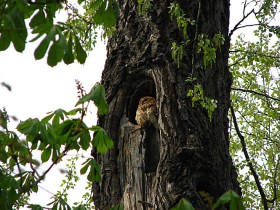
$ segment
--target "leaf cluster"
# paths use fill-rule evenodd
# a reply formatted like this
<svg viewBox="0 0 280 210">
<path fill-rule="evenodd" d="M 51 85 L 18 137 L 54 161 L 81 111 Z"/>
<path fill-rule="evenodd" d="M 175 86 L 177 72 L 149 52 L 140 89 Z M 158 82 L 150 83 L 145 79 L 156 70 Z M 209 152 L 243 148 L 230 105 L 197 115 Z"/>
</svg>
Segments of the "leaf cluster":
<svg viewBox="0 0 280 210">
<path fill-rule="evenodd" d="M 15 49 L 19 52 L 23 52 L 27 41 L 28 34 L 28 28 L 26 25 L 27 21 L 31 30 L 31 34 L 35 36 L 29 41 L 33 42 L 41 39 L 40 43 L 34 52 L 34 56 L 36 60 L 42 59 L 47 53 L 47 62 L 49 66 L 55 66 L 62 61 L 66 64 L 71 64 L 76 60 L 81 64 L 85 63 L 87 56 L 86 51 L 90 51 L 96 42 L 97 33 L 96 30 L 98 26 L 109 32 L 105 36 L 113 32 L 118 11 L 117 3 L 113 0 L 78 0 L 78 4 L 85 9 L 84 13 L 80 14 L 78 8 L 65 1 L 60 1 L 38 0 L 34 1 L 24 0 L 12 0 L 10 1 L 2 1 L 0 9 L 0 51 L 4 51 L 13 43 Z M 56 21 L 56 14 L 62 9 L 66 10 L 68 18 L 65 22 Z"/>
<path fill-rule="evenodd" d="M 218 103 L 216 99 L 212 99 L 205 96 L 201 85 L 197 84 L 195 86 L 194 84 L 194 89 L 189 89 L 187 95 L 187 96 L 192 98 L 192 104 L 193 108 L 195 106 L 195 102 L 199 102 L 200 105 L 207 110 L 208 114 L 208 116 L 211 123 L 212 119 L 212 116 L 214 111 L 217 107 L 217 103 Z"/>
<path fill-rule="evenodd" d="M 100 115 L 105 115 L 108 111 L 108 106 L 105 99 L 104 88 L 100 83 L 97 83 L 90 92 L 79 99 L 76 106 L 81 106 L 67 112 L 66 110 L 60 109 L 50 113 L 41 120 L 37 118 L 32 119 L 30 118 L 20 123 L 17 127 L 18 132 L 22 135 L 24 135 L 24 139 L 20 139 L 16 133 L 8 130 L 7 125 L 7 116 L 5 110 L 1 111 L 1 120 L 5 123 L 1 123 L 2 129 L 0 132 L 0 160 L 2 164 L 0 172 L 0 187 L 1 191 L 0 196 L 1 209 L 9 209 L 14 206 L 25 196 L 38 191 L 38 185 L 45 177 L 54 165 L 59 163 L 71 150 L 77 151 L 84 150 L 95 147 L 98 153 L 104 154 L 115 145 L 112 140 L 100 126 L 94 126 L 88 127 L 83 121 L 83 117 L 87 111 L 85 104 L 93 101 L 97 108 Z M 78 177 L 75 171 L 75 165 L 76 157 L 68 167 L 69 169 L 65 179 L 61 185 L 65 185 L 64 191 L 59 191 L 53 198 L 52 209 L 71 209 L 67 202 L 66 191 L 74 187 Z M 99 181 L 101 177 L 101 172 L 100 167 L 94 158 L 89 158 L 84 162 L 80 172 L 82 174 L 88 173 L 87 177 L 88 181 Z M 44 173 L 39 173 L 38 167 L 47 162 L 51 162 L 51 164 Z M 40 160 L 34 158 L 33 151 L 40 151 Z M 30 209 L 42 209 L 37 205 L 30 205 Z M 94 132 L 93 138 L 91 138 L 90 132 Z M 24 201 L 22 205 L 27 204 Z"/>
<path fill-rule="evenodd" d="M 279 59 L 279 43 L 277 40 L 279 37 L 279 30 L 272 26 L 275 16 L 279 10 L 279 1 L 266 1 L 262 2 L 255 2 L 253 10 L 252 5 L 244 4 L 244 20 L 250 14 L 255 14 L 254 20 L 258 23 L 247 26 L 253 27 L 249 38 L 244 34 L 239 34 L 230 49 L 230 69 L 233 76 L 232 95 L 231 93 L 232 106 L 236 114 L 236 120 L 240 134 L 233 128 L 234 122 L 233 116 L 231 113 L 231 152 L 239 175 L 238 178 L 242 188 L 245 206 L 249 208 L 257 208 L 262 205 L 266 209 L 275 207 L 279 207 L 279 172 L 279 119 L 280 90 L 279 75 L 279 70 L 280 66 Z M 234 30 L 246 27 L 246 25 L 235 25 Z M 246 13 L 249 8 L 254 12 Z M 250 164 L 255 173 L 249 168 Z M 247 153 L 247 158 L 244 157 Z"/>
<path fill-rule="evenodd" d="M 229 204 L 229 210 L 245 210 L 244 206 L 243 206 L 241 197 L 236 193 L 233 191 L 229 191 L 225 193 L 224 193 L 211 208 L 208 208 L 213 210 L 215 209 L 219 209 L 227 204 Z M 194 210 L 194 207 L 191 205 L 192 204 L 185 199 L 183 197 L 179 202 L 177 206 L 171 209 L 172 210 Z"/>
</svg>

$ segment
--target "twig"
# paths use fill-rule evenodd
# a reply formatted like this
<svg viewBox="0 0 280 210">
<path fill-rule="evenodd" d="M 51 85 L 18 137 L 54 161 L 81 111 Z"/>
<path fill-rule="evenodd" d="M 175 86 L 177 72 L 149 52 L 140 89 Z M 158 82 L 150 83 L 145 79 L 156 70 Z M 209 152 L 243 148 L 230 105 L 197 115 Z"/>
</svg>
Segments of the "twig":
<svg viewBox="0 0 280 210">
<path fill-rule="evenodd" d="M 64 156 L 65 156 L 65 155 L 69 148 L 69 146 L 67 146 L 64 150 L 59 157 L 57 157 L 45 172 L 40 176 L 39 176 L 37 180 L 28 186 L 27 187 L 23 187 L 20 191 L 19 194 L 22 194 L 26 192 L 33 187 L 34 187 L 40 183 L 45 177 L 46 175 L 59 160 Z"/>
<path fill-rule="evenodd" d="M 280 101 L 280 99 L 276 98 L 273 97 L 267 94 L 258 92 L 256 91 L 251 90 L 247 89 L 237 88 L 232 87 L 231 89 L 233 90 L 245 92 L 250 93 L 257 95 L 262 96 L 266 98 L 268 98 L 276 101 Z"/>
<path fill-rule="evenodd" d="M 278 158 L 277 163 L 275 167 L 275 170 L 273 180 L 273 198 L 269 200 L 266 201 L 270 203 L 276 202 L 275 201 L 277 197 L 277 190 L 276 183 L 276 179 L 278 175 L 278 169 L 280 161 L 280 158 Z"/>
<path fill-rule="evenodd" d="M 228 66 L 230 67 L 234 66 L 238 64 L 240 64 L 238 63 L 247 57 L 248 56 L 244 56 L 238 59 L 233 63 Z"/>
<path fill-rule="evenodd" d="M 261 56 L 270 58 L 279 59 L 279 56 L 275 56 L 269 55 L 266 54 L 253 51 L 239 50 L 230 50 L 229 53 L 236 53 L 243 52 L 241 53 L 251 54 L 249 53 Z M 246 56 L 248 56 L 247 54 Z"/>
<path fill-rule="evenodd" d="M 239 25 L 250 15 L 253 13 L 254 13 L 254 9 L 252 9 L 247 15 L 243 16 L 243 17 L 234 27 L 230 32 L 229 35 L 229 39 L 231 37 L 235 30 L 236 31 L 237 30 Z"/>
<path fill-rule="evenodd" d="M 40 178 L 40 174 L 38 172 L 34 167 L 32 163 L 30 161 L 30 166 L 34 174 L 37 175 L 37 178 Z"/>
<path fill-rule="evenodd" d="M 27 0 L 27 3 L 31 5 L 45 5 L 55 3 L 59 3 L 59 1 L 55 0 L 47 2 L 48 1 L 44 2 L 34 2 L 31 0 Z"/>
<path fill-rule="evenodd" d="M 255 23 L 257 24 L 252 24 L 244 25 L 237 27 L 236 30 L 247 27 L 259 26 L 260 24 Z"/>
<path fill-rule="evenodd" d="M 261 196 L 262 202 L 265 210 L 268 210 L 268 206 L 266 196 L 262 187 L 257 173 L 255 170 L 249 155 L 247 149 L 246 143 L 244 137 L 241 133 L 239 129 L 237 121 L 233 107 L 234 106 L 230 106 L 230 108 L 234 125 L 236 132 L 240 140 L 242 147 L 243 152 L 246 159 L 248 165 L 256 183 L 258 190 Z"/>
</svg>

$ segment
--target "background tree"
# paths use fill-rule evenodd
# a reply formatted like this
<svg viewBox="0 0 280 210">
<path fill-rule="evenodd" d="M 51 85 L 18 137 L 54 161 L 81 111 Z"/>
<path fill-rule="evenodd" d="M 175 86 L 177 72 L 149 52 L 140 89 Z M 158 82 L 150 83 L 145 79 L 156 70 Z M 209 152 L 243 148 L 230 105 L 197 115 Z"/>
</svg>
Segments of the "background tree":
<svg viewBox="0 0 280 210">
<path fill-rule="evenodd" d="M 182 195 L 189 198 L 195 206 L 205 206 L 205 200 L 213 196 L 215 200 L 226 190 L 232 188 L 239 191 L 235 176 L 228 153 L 227 111 L 229 106 L 229 93 L 231 88 L 231 119 L 230 123 L 231 151 L 237 169 L 246 207 L 259 207 L 261 202 L 265 209 L 279 206 L 278 176 L 279 158 L 279 74 L 279 28 L 277 20 L 279 12 L 279 0 L 251 1 L 243 1 L 243 16 L 228 34 L 229 1 L 213 1 L 205 3 L 201 1 L 175 2 L 154 2 L 147 0 L 140 0 L 136 2 L 105 0 L 77 1 L 83 6 L 84 10 L 66 1 L 36 0 L 38 1 L 20 0 L 7 1 L 3 0 L 0 3 L 0 50 L 6 50 L 12 42 L 15 49 L 20 52 L 24 51 L 28 33 L 27 27 L 32 29 L 32 41 L 40 39 L 40 43 L 34 53 L 35 59 L 41 59 L 47 54 L 47 62 L 52 67 L 62 60 L 67 64 L 77 61 L 84 64 L 87 55 L 86 51 L 94 47 L 97 27 L 102 27 L 104 37 L 114 35 L 109 41 L 107 62 L 104 73 L 103 80 L 111 110 L 108 116 L 100 119 L 100 123 L 107 129 L 116 142 L 115 147 L 103 160 L 104 178 L 100 186 L 94 185 L 96 204 L 102 206 L 123 201 L 127 207 L 147 208 L 151 206 L 166 208 L 175 204 Z M 158 125 L 140 128 L 134 119 L 139 99 L 148 95 L 156 98 Z M 20 141 L 5 128 L 7 116 L 2 109 L 1 118 L 1 161 L 5 162 L 11 153 L 7 153 L 11 140 L 16 141 L 13 145 L 19 145 Z M 66 22 L 55 21 L 55 15 L 64 8 L 69 16 Z M 1 166 L 1 177 L 11 178 L 12 174 L 6 174 L 6 169 Z M 120 13 L 115 30 L 118 5 Z M 220 175 L 224 163 L 227 171 Z M 26 173 L 32 181 L 34 173 Z M 133 172 L 134 177 L 127 176 L 127 172 Z M 9 140 L 3 144 L 3 136 Z M 16 163 L 12 161 L 10 166 L 15 167 Z M 230 65 L 226 64 L 230 55 Z M 232 80 L 229 73 L 228 68 L 232 73 Z M 237 40 L 230 45 L 230 40 Z M 37 187 L 28 189 L 34 191 Z M 15 188 L 14 193 L 20 192 Z M 239 35 L 239 30 L 244 32 Z"/>
<path fill-rule="evenodd" d="M 279 81 L 280 77 L 279 64 L 280 59 L 279 54 L 279 39 L 280 35 L 279 24 L 279 1 L 245 1 L 243 5 L 243 14 L 241 19 L 233 28 L 230 33 L 230 37 L 236 37 L 231 47 L 230 54 L 230 67 L 233 77 L 233 81 L 231 98 L 232 102 L 231 119 L 231 152 L 239 175 L 239 179 L 243 193 L 245 205 L 249 208 L 262 206 L 266 209 L 275 207 L 279 207 L 279 119 L 279 98 L 280 94 L 279 90 Z M 236 32 L 241 29 L 241 34 Z"/>
</svg>

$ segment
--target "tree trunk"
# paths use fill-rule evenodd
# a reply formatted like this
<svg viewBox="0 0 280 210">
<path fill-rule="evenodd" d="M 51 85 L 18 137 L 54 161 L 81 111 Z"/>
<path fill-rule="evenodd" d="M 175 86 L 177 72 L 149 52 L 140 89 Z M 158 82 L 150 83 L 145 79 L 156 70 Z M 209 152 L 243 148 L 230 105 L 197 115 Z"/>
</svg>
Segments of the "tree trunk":
<svg viewBox="0 0 280 210">
<path fill-rule="evenodd" d="M 105 87 L 107 100 L 109 105 L 109 112 L 105 117 L 99 118 L 99 122 L 115 142 L 114 148 L 105 155 L 96 157 L 102 166 L 102 182 L 93 184 L 94 200 L 97 209 L 107 209 L 115 204 L 122 203 L 126 209 L 169 209 L 175 206 L 182 197 L 188 199 L 196 209 L 208 209 L 210 204 L 205 202 L 205 198 L 213 197 L 214 201 L 225 192 L 231 189 L 240 193 L 235 171 L 229 154 L 228 111 L 230 100 L 231 77 L 228 68 L 229 42 L 228 38 L 229 12 L 229 0 L 182 0 L 178 2 L 188 16 L 197 22 L 195 26 L 188 26 L 188 36 L 191 41 L 185 49 L 183 60 L 179 69 L 171 56 L 171 45 L 173 41 L 179 42 L 183 41 L 182 33 L 178 30 L 176 21 L 171 21 L 169 11 L 170 1 L 152 1 L 152 9 L 142 16 L 138 14 L 137 0 L 119 0 L 120 11 L 115 35 L 108 41 L 108 53 L 104 71 L 102 77 L 102 83 Z M 216 61 L 211 68 L 204 68 L 202 55 L 197 54 L 197 34 L 204 34 L 211 38 L 220 31 L 226 39 L 225 44 L 217 52 Z M 139 99 L 144 96 L 153 96 L 156 100 L 158 126 L 141 127 L 134 121 Z M 213 114 L 212 121 L 209 119 L 207 111 L 198 104 L 192 107 L 192 98 L 187 96 L 188 89 L 193 89 L 193 84 L 185 81 L 191 75 L 196 79 L 196 83 L 201 84 L 204 91 L 204 95 L 218 101 L 217 107 Z"/>
</svg>

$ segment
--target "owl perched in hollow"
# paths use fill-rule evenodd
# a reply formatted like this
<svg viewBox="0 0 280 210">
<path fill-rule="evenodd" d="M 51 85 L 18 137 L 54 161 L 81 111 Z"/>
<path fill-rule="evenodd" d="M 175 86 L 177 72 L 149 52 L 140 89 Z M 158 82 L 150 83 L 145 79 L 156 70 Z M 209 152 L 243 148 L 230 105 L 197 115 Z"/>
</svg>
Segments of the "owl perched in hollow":
<svg viewBox="0 0 280 210">
<path fill-rule="evenodd" d="M 142 127 L 149 127 L 152 125 L 156 128 L 158 127 L 157 116 L 156 98 L 149 96 L 143 96 L 139 101 L 138 107 L 136 113 L 135 119 L 139 126 L 140 125 Z"/>
</svg>

